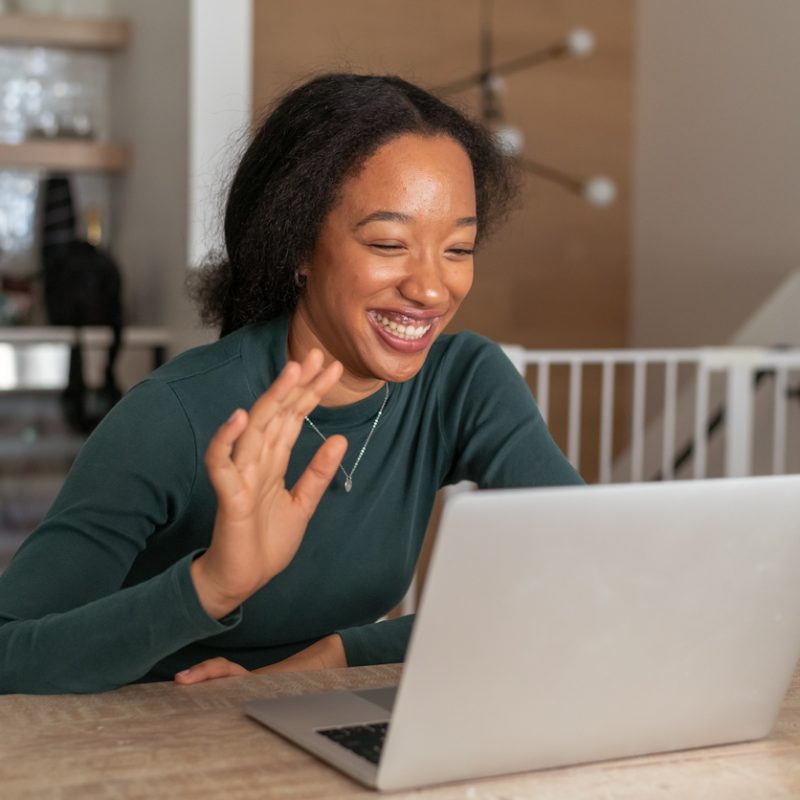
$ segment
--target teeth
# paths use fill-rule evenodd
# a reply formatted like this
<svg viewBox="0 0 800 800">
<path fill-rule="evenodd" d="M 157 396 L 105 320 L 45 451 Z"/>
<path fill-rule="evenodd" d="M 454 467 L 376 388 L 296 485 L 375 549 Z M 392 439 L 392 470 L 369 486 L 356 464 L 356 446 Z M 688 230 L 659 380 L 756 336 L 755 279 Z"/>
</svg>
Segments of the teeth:
<svg viewBox="0 0 800 800">
<path fill-rule="evenodd" d="M 375 319 L 387 330 L 393 335 L 399 338 L 409 340 L 417 340 L 426 334 L 431 327 L 431 324 L 419 326 L 399 324 L 380 314 L 375 314 Z"/>
</svg>

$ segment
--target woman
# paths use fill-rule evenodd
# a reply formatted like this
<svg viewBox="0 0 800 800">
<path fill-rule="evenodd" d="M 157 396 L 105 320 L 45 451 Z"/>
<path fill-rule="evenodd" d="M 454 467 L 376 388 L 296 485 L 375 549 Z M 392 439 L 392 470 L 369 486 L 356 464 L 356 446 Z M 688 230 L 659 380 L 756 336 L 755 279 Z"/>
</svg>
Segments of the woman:
<svg viewBox="0 0 800 800">
<path fill-rule="evenodd" d="M 526 386 L 497 346 L 473 334 L 441 335 L 471 287 L 474 247 L 501 214 L 512 193 L 507 165 L 484 130 L 424 91 L 395 77 L 327 75 L 303 85 L 279 101 L 246 151 L 231 187 L 225 221 L 226 258 L 206 271 L 198 289 L 205 317 L 221 325 L 221 340 L 178 356 L 128 393 L 86 443 L 48 517 L 20 549 L 0 581 L 0 692 L 94 692 L 136 681 L 171 679 L 187 683 L 246 670 L 313 668 L 402 661 L 411 628 L 411 617 L 375 623 L 403 597 L 410 583 L 438 487 L 467 478 L 489 488 L 580 482 L 550 437 Z"/>
</svg>

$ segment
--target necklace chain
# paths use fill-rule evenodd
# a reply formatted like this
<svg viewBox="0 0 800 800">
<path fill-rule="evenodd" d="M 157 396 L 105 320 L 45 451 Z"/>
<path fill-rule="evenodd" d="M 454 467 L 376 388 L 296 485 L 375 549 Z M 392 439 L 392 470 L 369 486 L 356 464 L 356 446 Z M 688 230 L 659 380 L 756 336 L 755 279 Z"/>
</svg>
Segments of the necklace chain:
<svg viewBox="0 0 800 800">
<path fill-rule="evenodd" d="M 384 383 L 385 395 L 382 403 L 373 422 L 370 430 L 349 473 L 344 468 L 340 463 L 339 468 L 345 476 L 345 481 L 344 488 L 349 494 L 353 485 L 353 476 L 362 458 L 373 435 L 383 412 L 389 397 L 389 392 L 388 383 Z M 307 415 L 304 419 L 314 431 L 326 442 L 327 438 Z"/>
</svg>

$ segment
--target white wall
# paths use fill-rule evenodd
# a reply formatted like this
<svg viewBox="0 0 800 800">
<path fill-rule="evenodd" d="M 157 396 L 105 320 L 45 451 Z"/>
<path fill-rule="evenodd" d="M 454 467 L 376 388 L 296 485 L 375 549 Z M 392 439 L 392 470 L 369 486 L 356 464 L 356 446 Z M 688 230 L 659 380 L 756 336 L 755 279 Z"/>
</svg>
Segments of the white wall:
<svg viewBox="0 0 800 800">
<path fill-rule="evenodd" d="M 191 18 L 190 108 L 189 264 L 196 265 L 201 263 L 207 252 L 221 243 L 221 191 L 228 183 L 250 126 L 252 115 L 252 0 L 193 0 Z"/>
<path fill-rule="evenodd" d="M 640 0 L 639 12 L 631 345 L 668 346 L 724 343 L 784 278 L 800 266 L 800 107 L 798 103 L 800 2 L 793 0 Z"/>
<path fill-rule="evenodd" d="M 112 72 L 112 125 L 114 138 L 129 143 L 134 151 L 130 170 L 119 178 L 115 190 L 114 250 L 123 266 L 127 316 L 132 323 L 183 327 L 189 311 L 180 299 L 187 261 L 188 150 L 189 18 L 189 0 L 114 0 L 114 13 L 129 18 L 133 25 L 133 38 L 127 50 L 115 56 Z"/>
<path fill-rule="evenodd" d="M 134 161 L 128 173 L 120 178 L 115 192 L 114 249 L 125 269 L 128 320 L 134 323 L 162 325 L 172 330 L 175 352 L 213 337 L 215 333 L 200 328 L 195 309 L 186 296 L 184 286 L 188 265 L 199 263 L 217 232 L 217 214 L 237 143 L 250 120 L 251 34 L 250 30 L 251 0 L 112 0 L 112 13 L 132 19 L 133 35 L 129 49 L 115 57 L 112 75 L 113 138 L 131 143 Z"/>
</svg>

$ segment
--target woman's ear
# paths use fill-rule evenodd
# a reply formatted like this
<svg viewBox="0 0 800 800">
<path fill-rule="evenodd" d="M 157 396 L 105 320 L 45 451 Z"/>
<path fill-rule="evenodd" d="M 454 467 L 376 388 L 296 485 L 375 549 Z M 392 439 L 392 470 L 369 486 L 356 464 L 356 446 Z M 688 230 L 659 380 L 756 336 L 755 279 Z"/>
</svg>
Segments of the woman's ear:
<svg viewBox="0 0 800 800">
<path fill-rule="evenodd" d="M 297 288 L 301 289 L 305 286 L 307 278 L 309 271 L 308 267 L 300 267 L 295 270 L 294 277 L 294 281 Z"/>
</svg>

